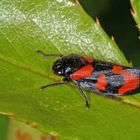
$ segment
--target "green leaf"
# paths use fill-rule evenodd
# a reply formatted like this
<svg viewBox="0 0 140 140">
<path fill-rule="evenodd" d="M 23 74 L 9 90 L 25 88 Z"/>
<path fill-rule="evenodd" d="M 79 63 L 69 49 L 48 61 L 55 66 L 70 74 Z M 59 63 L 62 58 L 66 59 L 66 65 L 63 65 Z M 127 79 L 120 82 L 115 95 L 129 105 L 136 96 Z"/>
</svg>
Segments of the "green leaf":
<svg viewBox="0 0 140 140">
<path fill-rule="evenodd" d="M 140 120 L 139 122 L 140 114 L 139 109 L 99 96 L 90 94 L 91 109 L 87 109 L 84 102 L 80 97 L 77 89 L 70 85 L 66 85 L 50 88 L 40 92 L 40 86 L 54 82 L 61 79 L 61 78 L 54 75 L 51 70 L 54 59 L 45 59 L 36 53 L 36 50 L 41 50 L 49 54 L 62 54 L 66 55 L 72 53 L 80 54 L 111 62 L 125 65 L 129 65 L 126 59 L 117 46 L 115 42 L 106 35 L 98 22 L 96 23 L 92 18 L 87 15 L 80 5 L 76 1 L 70 0 L 49 0 L 35 1 L 31 0 L 27 1 L 12 0 L 0 0 L 0 12 L 2 15 L 0 18 L 0 93 L 0 111 L 9 114 L 13 114 L 17 119 L 17 120 L 34 122 L 38 124 L 38 129 L 48 134 L 55 135 L 60 139 L 65 140 L 78 139 L 82 140 L 89 139 L 87 140 L 100 139 L 136 139 L 140 138 L 139 132 Z M 138 106 L 139 106 L 139 102 L 134 101 L 130 98 L 124 98 L 124 102 Z M 139 95 L 134 97 L 138 99 Z"/>
<path fill-rule="evenodd" d="M 7 134 L 9 122 L 9 119 L 6 117 L 2 115 L 0 115 L 0 140 L 5 140 L 7 138 Z"/>
<path fill-rule="evenodd" d="M 138 0 L 130 0 L 133 10 L 132 12 L 131 10 L 132 16 L 133 16 L 136 23 L 137 23 L 137 26 L 140 30 L 140 1 Z"/>
</svg>

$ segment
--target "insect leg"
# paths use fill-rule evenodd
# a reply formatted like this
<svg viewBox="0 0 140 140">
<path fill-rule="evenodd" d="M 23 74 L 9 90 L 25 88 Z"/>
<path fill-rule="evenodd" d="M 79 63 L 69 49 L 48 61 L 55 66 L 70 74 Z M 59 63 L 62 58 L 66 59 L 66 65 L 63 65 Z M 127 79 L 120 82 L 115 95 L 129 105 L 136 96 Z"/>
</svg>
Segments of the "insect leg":
<svg viewBox="0 0 140 140">
<path fill-rule="evenodd" d="M 75 86 L 77 87 L 79 91 L 81 96 L 82 96 L 86 103 L 86 107 L 89 108 L 90 106 L 89 107 L 89 102 L 87 96 L 86 95 L 77 83 L 74 82 Z"/>
<path fill-rule="evenodd" d="M 36 52 L 46 58 L 61 57 L 60 58 L 64 56 L 60 54 L 46 54 L 40 50 L 37 50 Z"/>
</svg>

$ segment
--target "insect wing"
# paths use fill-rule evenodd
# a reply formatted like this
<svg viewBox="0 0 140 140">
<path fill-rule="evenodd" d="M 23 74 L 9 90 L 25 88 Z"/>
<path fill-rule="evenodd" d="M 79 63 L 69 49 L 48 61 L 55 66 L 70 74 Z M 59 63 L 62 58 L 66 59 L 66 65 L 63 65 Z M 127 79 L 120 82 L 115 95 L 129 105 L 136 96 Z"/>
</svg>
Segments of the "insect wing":
<svg viewBox="0 0 140 140">
<path fill-rule="evenodd" d="M 134 94 L 140 91 L 140 78 L 139 80 L 140 74 L 140 70 L 138 69 L 134 69 L 132 68 L 119 65 L 116 65 L 106 62 L 99 61 L 95 60 L 92 64 L 92 69 L 91 67 L 89 68 L 88 66 L 81 69 L 75 72 L 72 77 L 74 79 L 72 80 L 77 80 L 78 84 L 84 88 L 91 91 L 104 94 L 119 95 L 127 95 Z M 86 71 L 83 70 L 87 69 L 86 70 Z"/>
</svg>

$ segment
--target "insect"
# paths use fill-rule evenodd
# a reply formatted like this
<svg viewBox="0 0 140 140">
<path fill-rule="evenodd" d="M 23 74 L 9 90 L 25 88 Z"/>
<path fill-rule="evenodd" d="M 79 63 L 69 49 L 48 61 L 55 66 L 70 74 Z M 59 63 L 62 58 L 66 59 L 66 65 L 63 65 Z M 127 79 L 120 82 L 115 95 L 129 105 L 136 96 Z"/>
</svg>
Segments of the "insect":
<svg viewBox="0 0 140 140">
<path fill-rule="evenodd" d="M 62 81 L 57 83 L 53 83 L 49 85 L 42 86 L 41 89 L 44 89 L 51 86 L 54 86 L 71 82 L 73 82 L 77 88 L 78 88 L 80 93 L 84 99 L 86 103 L 86 106 L 89 107 L 89 103 L 88 99 L 86 95 L 83 91 L 82 88 L 93 92 L 109 96 L 115 97 L 123 95 L 132 95 L 136 93 L 140 92 L 140 70 L 125 66 L 109 63 L 111 62 L 106 62 L 83 56 L 75 54 L 71 54 L 66 56 L 51 54 L 46 54 L 39 50 L 37 52 L 47 58 L 50 57 L 60 57 L 53 64 L 52 69 L 53 73 L 59 76 L 63 76 L 63 80 Z"/>
</svg>

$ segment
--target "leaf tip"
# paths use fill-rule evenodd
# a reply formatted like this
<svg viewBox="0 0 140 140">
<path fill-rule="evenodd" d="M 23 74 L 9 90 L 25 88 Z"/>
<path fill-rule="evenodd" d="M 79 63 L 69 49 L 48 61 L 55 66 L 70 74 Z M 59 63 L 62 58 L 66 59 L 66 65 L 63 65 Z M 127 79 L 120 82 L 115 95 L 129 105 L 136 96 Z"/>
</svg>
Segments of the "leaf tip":
<svg viewBox="0 0 140 140">
<path fill-rule="evenodd" d="M 96 17 L 96 24 L 99 25 L 100 23 L 99 19 L 100 18 Z"/>
<path fill-rule="evenodd" d="M 130 9 L 131 15 L 134 16 L 135 16 L 135 14 L 133 10 L 134 9 Z"/>
<path fill-rule="evenodd" d="M 114 41 L 115 41 L 114 36 L 111 36 L 111 40 Z"/>
</svg>

